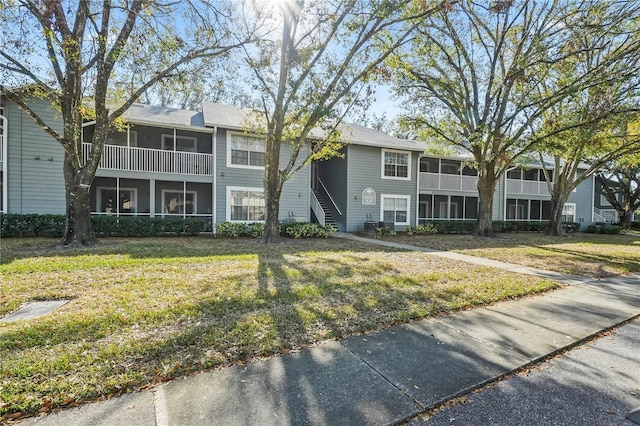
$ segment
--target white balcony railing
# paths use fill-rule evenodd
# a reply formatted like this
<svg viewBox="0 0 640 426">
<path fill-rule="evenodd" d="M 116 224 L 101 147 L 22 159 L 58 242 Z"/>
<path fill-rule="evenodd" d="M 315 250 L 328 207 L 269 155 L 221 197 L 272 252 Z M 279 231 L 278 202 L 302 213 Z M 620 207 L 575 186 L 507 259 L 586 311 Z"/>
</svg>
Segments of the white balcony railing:
<svg viewBox="0 0 640 426">
<path fill-rule="evenodd" d="M 594 208 L 592 220 L 594 222 L 600 222 L 617 223 L 619 220 L 618 212 L 614 209 L 602 209 Z"/>
<path fill-rule="evenodd" d="M 477 191 L 477 184 L 478 178 L 475 176 L 457 175 L 421 172 L 419 175 L 419 189 L 426 189 L 453 190 L 460 191 Z"/>
<path fill-rule="evenodd" d="M 325 213 L 322 207 L 313 190 L 310 190 L 310 196 L 311 208 L 315 215 L 318 222 L 321 226 L 325 226 L 326 222 Z"/>
<path fill-rule="evenodd" d="M 99 168 L 103 169 L 163 173 L 198 175 L 213 175 L 213 154 L 208 154 L 154 149 L 111 145 L 105 145 Z M 83 156 L 85 163 L 88 159 L 91 149 L 91 143 L 83 143 Z"/>
<path fill-rule="evenodd" d="M 548 188 L 547 182 L 531 181 L 527 180 L 515 179 L 506 179 L 507 183 L 507 193 L 510 194 L 535 195 L 543 195 L 547 196 L 550 195 Z"/>
</svg>

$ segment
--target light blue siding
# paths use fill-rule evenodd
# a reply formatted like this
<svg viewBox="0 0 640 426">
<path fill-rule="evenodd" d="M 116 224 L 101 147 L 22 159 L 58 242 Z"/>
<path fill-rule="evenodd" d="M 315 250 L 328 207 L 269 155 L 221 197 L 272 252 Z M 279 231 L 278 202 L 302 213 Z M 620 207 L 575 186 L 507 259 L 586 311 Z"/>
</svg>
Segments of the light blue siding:
<svg viewBox="0 0 640 426">
<path fill-rule="evenodd" d="M 567 202 L 576 204 L 576 214 L 575 221 L 580 223 L 582 229 L 592 223 L 593 203 L 593 198 L 594 190 L 592 178 L 588 178 L 579 184 L 575 191 L 570 196 Z"/>
<path fill-rule="evenodd" d="M 8 191 L 8 212 L 25 214 L 30 213 L 52 213 L 63 214 L 65 210 L 65 190 L 63 174 L 63 151 L 62 146 L 37 125 L 35 121 L 20 110 L 15 104 L 9 103 L 5 106 L 5 115 L 8 120 L 8 174 L 6 183 Z M 56 130 L 61 131 L 61 123 L 58 113 L 52 109 L 44 101 L 33 101 L 33 107 L 44 121 Z"/>
<path fill-rule="evenodd" d="M 227 166 L 227 129 L 217 129 L 216 154 L 217 180 L 216 194 L 217 210 L 217 224 L 227 220 L 227 187 L 263 188 L 264 170 L 233 167 Z M 296 219 L 302 221 L 309 221 L 309 211 L 310 167 L 304 167 L 284 183 L 280 203 L 279 220 L 285 221 L 290 219 L 290 212 L 293 212 Z M 291 154 L 291 148 L 284 143 L 281 148 L 280 161 L 281 167 L 288 162 Z M 299 161 L 303 160 L 307 153 L 301 152 Z"/>
<path fill-rule="evenodd" d="M 492 220 L 499 221 L 505 220 L 505 212 L 506 204 L 505 206 L 506 177 L 504 174 L 498 181 L 495 189 L 492 207 Z"/>
<path fill-rule="evenodd" d="M 349 145 L 347 158 L 348 168 L 348 181 L 346 197 L 348 216 L 346 223 L 346 232 L 355 232 L 364 228 L 364 222 L 370 218 L 374 221 L 381 221 L 381 195 L 387 195 L 410 196 L 410 200 L 408 212 L 410 224 L 416 224 L 416 216 L 417 164 L 418 152 L 410 152 L 411 165 L 410 180 L 382 179 L 382 148 L 357 145 Z M 376 205 L 362 205 L 362 193 L 367 188 L 372 188 L 376 193 Z M 399 231 L 404 230 L 404 225 L 395 227 Z"/>
</svg>

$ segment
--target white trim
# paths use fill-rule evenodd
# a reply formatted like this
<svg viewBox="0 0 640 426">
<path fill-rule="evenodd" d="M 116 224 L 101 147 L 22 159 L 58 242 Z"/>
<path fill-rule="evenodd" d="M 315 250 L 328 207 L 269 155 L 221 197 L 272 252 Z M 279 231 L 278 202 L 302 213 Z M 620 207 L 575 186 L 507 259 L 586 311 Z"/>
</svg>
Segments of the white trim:
<svg viewBox="0 0 640 426">
<path fill-rule="evenodd" d="M 216 200 L 217 192 L 217 132 L 218 128 L 214 125 L 212 136 L 212 144 L 213 166 L 213 173 L 212 196 L 212 232 L 215 236 L 216 233 L 217 215 L 217 198 Z"/>
<path fill-rule="evenodd" d="M 117 186 L 115 187 L 100 186 L 96 187 L 96 213 L 105 213 L 102 211 L 101 198 L 101 191 L 106 190 L 111 191 L 115 191 L 118 198 L 116 201 L 116 211 L 110 212 L 108 214 L 114 214 L 118 215 L 122 212 L 119 211 L 119 194 L 125 191 L 129 191 L 133 192 L 134 196 L 133 205 L 133 212 L 136 213 L 138 212 L 138 199 L 137 188 L 119 187 L 119 178 L 117 181 Z"/>
<path fill-rule="evenodd" d="M 591 176 L 592 189 L 591 187 L 591 221 L 594 222 L 595 204 L 595 203 L 596 181 L 595 174 Z"/>
<path fill-rule="evenodd" d="M 381 151 L 381 179 L 390 180 L 396 180 L 411 181 L 411 170 L 412 156 L 410 151 L 406 151 L 389 149 L 384 149 L 384 147 Z M 387 152 L 392 153 L 403 154 L 407 155 L 407 177 L 387 176 L 385 174 L 385 155 Z"/>
<path fill-rule="evenodd" d="M 250 223 L 261 222 L 263 221 L 249 220 L 231 220 L 231 191 L 238 191 L 259 192 L 264 194 L 264 187 L 248 187 L 230 186 L 226 186 L 226 222 Z"/>
<path fill-rule="evenodd" d="M 8 119 L 2 114 L 0 114 L 0 120 L 2 124 L 2 137 L 3 141 L 2 152 L 2 209 L 3 214 L 8 212 L 8 166 Z M 2 113 L 4 113 L 4 109 L 3 107 Z"/>
<path fill-rule="evenodd" d="M 380 199 L 380 220 L 384 222 L 384 203 L 385 199 L 405 199 L 407 202 L 407 208 L 406 213 L 407 215 L 406 222 L 394 222 L 394 226 L 405 226 L 410 225 L 411 221 L 410 217 L 411 205 L 411 195 L 401 195 L 385 194 L 381 194 Z"/>
<path fill-rule="evenodd" d="M 253 134 L 249 134 L 241 132 L 226 131 L 226 166 L 230 168 L 239 168 L 257 170 L 264 170 L 266 166 L 260 166 L 237 164 L 232 163 L 232 158 L 231 154 L 232 148 L 232 137 L 237 135 L 249 138 L 253 138 L 261 141 L 264 143 L 265 163 L 266 161 L 266 141 L 264 137 Z M 260 151 L 247 151 L 250 152 L 262 152 Z"/>
<path fill-rule="evenodd" d="M 180 139 L 188 140 L 193 142 L 193 151 L 178 151 L 181 152 L 190 152 L 197 153 L 197 138 L 192 136 L 188 136 L 176 135 L 174 130 L 174 134 L 161 134 L 162 148 L 164 150 L 170 150 L 166 148 L 166 140 L 170 138 L 173 139 L 173 149 L 169 149 L 172 151 L 177 151 L 177 140 Z"/>
<path fill-rule="evenodd" d="M 189 191 L 185 190 L 186 182 L 183 182 L 183 190 L 169 189 L 161 189 L 161 216 L 174 216 L 179 215 L 184 217 L 188 216 L 197 215 L 197 191 Z M 182 213 L 169 213 L 165 212 L 166 202 L 166 193 L 180 193 L 186 199 L 186 194 L 193 194 L 193 211 L 190 215 L 186 213 L 186 207 Z"/>
</svg>

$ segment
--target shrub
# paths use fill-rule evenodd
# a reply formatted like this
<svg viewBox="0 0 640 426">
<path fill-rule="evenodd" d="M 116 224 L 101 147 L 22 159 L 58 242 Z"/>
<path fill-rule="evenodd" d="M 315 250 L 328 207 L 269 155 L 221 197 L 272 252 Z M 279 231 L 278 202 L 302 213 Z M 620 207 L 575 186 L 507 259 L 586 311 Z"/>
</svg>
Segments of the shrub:
<svg viewBox="0 0 640 426">
<path fill-rule="evenodd" d="M 54 237 L 58 238 L 63 236 L 66 217 L 62 215 L 44 214 L 46 215 L 30 214 L 23 215 L 21 214 L 0 214 L 0 235 L 5 238 L 16 237 Z"/>
<path fill-rule="evenodd" d="M 596 225 L 588 225 L 585 231 L 587 233 L 591 233 L 595 234 L 599 232 L 599 227 Z"/>
<path fill-rule="evenodd" d="M 604 225 L 606 226 L 601 226 L 599 230 L 600 234 L 608 234 L 613 235 L 622 233 L 624 229 L 624 227 L 617 225 Z"/>
<path fill-rule="evenodd" d="M 250 229 L 249 233 L 251 237 L 256 238 L 261 238 L 264 234 L 265 228 L 265 224 L 260 222 L 258 223 L 254 223 L 249 225 Z"/>
<path fill-rule="evenodd" d="M 182 218 L 174 217 L 162 218 L 138 217 L 126 216 L 120 217 L 104 215 L 91 216 L 93 231 L 96 236 L 116 236 L 129 237 L 156 236 L 172 234 L 177 235 L 194 235 L 204 230 L 204 224 L 202 220 L 197 218 Z M 27 215 L 13 214 L 1 214 L 0 219 L 0 234 L 4 237 L 50 237 L 59 238 L 63 236 L 66 219 L 64 215 L 43 215 L 31 214 Z"/>
<path fill-rule="evenodd" d="M 396 233 L 393 228 L 387 227 L 378 227 L 376 230 L 376 236 L 383 236 L 396 235 Z"/>
<path fill-rule="evenodd" d="M 282 226 L 280 231 L 281 235 L 297 239 L 302 238 L 326 238 L 336 231 L 331 225 L 323 226 L 314 223 L 306 222 L 292 222 L 294 223 L 289 223 Z"/>
<path fill-rule="evenodd" d="M 216 225 L 216 235 L 222 237 L 235 238 L 243 236 L 251 236 L 251 230 L 248 224 L 240 222 L 224 222 Z"/>
<path fill-rule="evenodd" d="M 423 224 L 420 224 L 416 226 L 412 226 L 410 225 L 405 227 L 406 234 L 410 236 L 415 235 L 421 235 L 434 234 L 438 232 L 437 227 L 432 223 L 427 223 Z"/>
</svg>

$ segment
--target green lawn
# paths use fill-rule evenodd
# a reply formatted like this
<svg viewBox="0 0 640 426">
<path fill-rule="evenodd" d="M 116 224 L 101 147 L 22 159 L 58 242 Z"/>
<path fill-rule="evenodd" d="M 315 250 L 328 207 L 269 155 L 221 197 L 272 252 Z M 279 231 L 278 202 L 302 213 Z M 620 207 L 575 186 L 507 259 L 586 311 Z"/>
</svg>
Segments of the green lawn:
<svg viewBox="0 0 640 426">
<path fill-rule="evenodd" d="M 383 238 L 387 240 L 427 247 L 439 250 L 451 251 L 565 273 L 584 276 L 601 278 L 609 276 L 640 272 L 640 235 L 636 233 L 617 235 L 609 235 L 578 233 L 560 237 L 552 237 L 536 233 L 505 233 L 497 234 L 496 238 L 480 238 L 469 235 L 438 235 L 416 236 L 397 235 Z"/>
<path fill-rule="evenodd" d="M 191 238 L 105 239 L 90 249 L 56 249 L 53 240 L 31 239 L 1 240 L 0 317 L 33 300 L 70 299 L 69 303 L 49 315 L 32 320 L 0 324 L 0 418 L 16 412 L 31 413 L 102 396 L 121 393 L 190 372 L 244 361 L 254 357 L 266 356 L 439 313 L 543 291 L 557 286 L 553 282 L 433 257 L 423 253 L 398 251 L 336 238 L 325 240 L 288 240 L 282 245 L 266 247 L 255 240 L 232 240 L 197 237 Z"/>
</svg>

